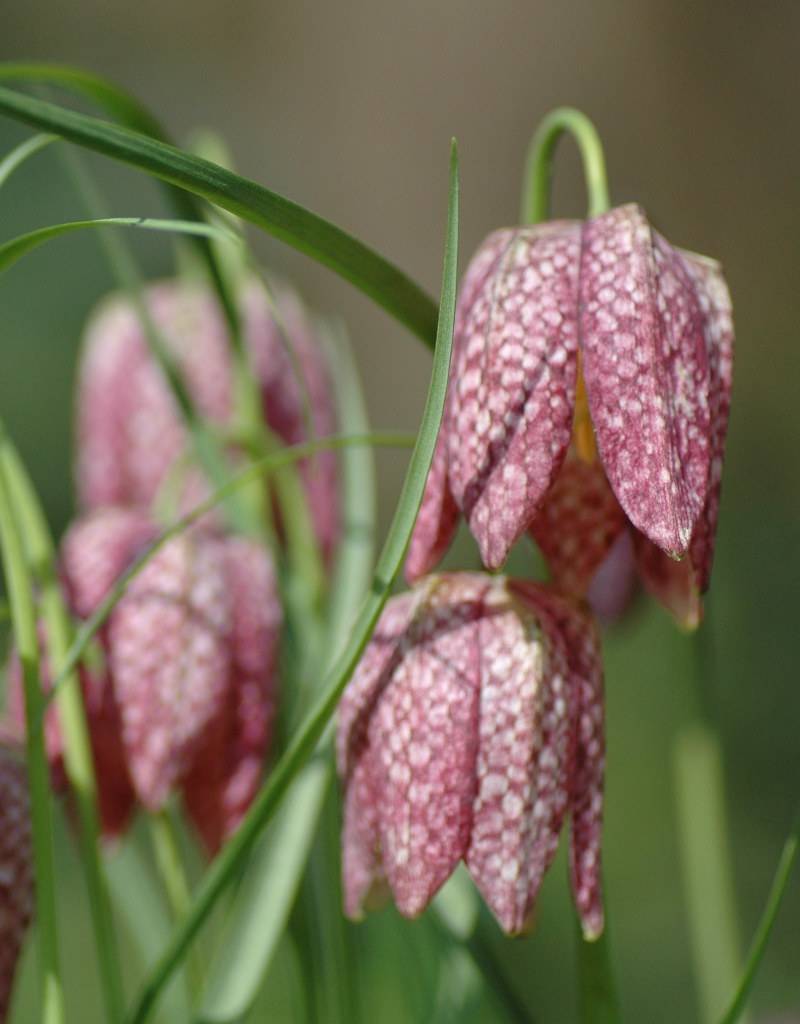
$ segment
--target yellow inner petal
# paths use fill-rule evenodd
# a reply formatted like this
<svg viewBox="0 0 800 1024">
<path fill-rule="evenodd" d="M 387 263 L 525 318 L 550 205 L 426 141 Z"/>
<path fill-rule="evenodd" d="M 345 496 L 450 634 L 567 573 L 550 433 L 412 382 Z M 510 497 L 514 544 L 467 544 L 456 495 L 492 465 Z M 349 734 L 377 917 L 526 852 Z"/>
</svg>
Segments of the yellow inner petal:
<svg viewBox="0 0 800 1024">
<path fill-rule="evenodd" d="M 593 463 L 597 457 L 597 451 L 596 442 L 590 415 L 584 378 L 582 370 L 582 359 L 579 351 L 577 361 L 577 373 L 573 428 L 573 445 L 579 457 L 586 463 Z"/>
</svg>

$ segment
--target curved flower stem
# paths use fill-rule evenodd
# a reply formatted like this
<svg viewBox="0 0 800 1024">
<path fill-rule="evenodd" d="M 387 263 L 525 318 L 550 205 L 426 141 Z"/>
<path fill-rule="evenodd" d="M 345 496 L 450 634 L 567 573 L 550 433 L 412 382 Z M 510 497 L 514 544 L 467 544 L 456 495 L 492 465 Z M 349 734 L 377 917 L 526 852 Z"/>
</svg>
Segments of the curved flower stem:
<svg viewBox="0 0 800 1024">
<path fill-rule="evenodd" d="M 719 1024 L 736 1024 L 740 1021 L 757 971 L 764 953 L 791 874 L 800 852 L 800 812 L 797 812 L 791 832 L 784 845 L 766 905 L 756 931 L 747 959 L 746 965 L 731 1003 Z"/>
<path fill-rule="evenodd" d="M 19 527 L 13 509 L 4 466 L 0 463 L 0 544 L 2 548 L 6 584 L 12 611 L 14 635 L 22 670 L 27 724 L 26 754 L 30 791 L 37 920 L 43 981 L 42 1024 L 63 1024 L 65 1017 L 58 948 L 52 802 L 43 732 L 30 727 L 41 716 L 42 695 L 40 681 L 40 667 L 33 584 L 28 568 Z M 6 437 L 0 424 L 0 442 Z"/>
<path fill-rule="evenodd" d="M 558 142 L 563 134 L 570 134 L 578 145 L 582 159 L 588 199 L 588 217 L 596 216 L 608 210 L 610 202 L 603 149 L 599 136 L 592 122 L 581 112 L 573 108 L 563 107 L 554 110 L 543 119 L 533 138 L 528 151 L 524 180 L 521 213 L 522 224 L 534 224 L 547 219 L 549 214 L 553 156 Z"/>
<path fill-rule="evenodd" d="M 74 670 L 67 675 L 57 699 L 59 718 L 64 738 L 64 762 L 77 807 L 82 865 L 85 873 L 100 973 L 108 1021 L 112 1024 L 122 1019 L 124 1006 L 121 969 L 107 882 L 100 856 L 96 782 L 93 757 L 78 675 Z M 51 666 L 57 672 L 73 640 L 73 624 L 58 582 L 55 549 L 46 519 L 28 474 L 15 448 L 7 437 L 0 442 L 0 460 L 9 490 L 17 521 L 25 524 L 25 538 L 28 561 L 40 588 L 40 610 L 45 625 Z"/>
<path fill-rule="evenodd" d="M 726 811 L 722 745 L 714 715 L 709 686 L 713 670 L 709 620 L 692 639 L 696 695 L 693 713 L 675 738 L 673 754 L 679 840 L 696 981 L 698 988 L 701 1022 L 710 1022 L 716 1019 L 737 983 L 741 968 L 740 943 Z"/>
</svg>

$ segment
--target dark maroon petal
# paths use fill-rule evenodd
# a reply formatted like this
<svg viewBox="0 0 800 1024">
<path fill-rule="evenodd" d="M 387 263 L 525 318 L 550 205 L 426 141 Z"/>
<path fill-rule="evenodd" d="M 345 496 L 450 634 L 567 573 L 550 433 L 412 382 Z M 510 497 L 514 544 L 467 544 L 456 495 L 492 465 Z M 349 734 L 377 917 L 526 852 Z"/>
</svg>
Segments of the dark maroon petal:
<svg viewBox="0 0 800 1024">
<path fill-rule="evenodd" d="M 108 636 L 110 669 L 121 714 L 123 737 L 134 786 L 141 802 L 152 811 L 160 809 L 171 790 L 191 764 L 209 722 L 219 710 L 227 692 L 230 669 L 230 653 L 227 640 L 231 624 L 222 544 L 206 536 L 182 535 L 165 545 L 135 578 L 110 618 Z"/>
<path fill-rule="evenodd" d="M 432 570 L 439 562 L 449 547 L 457 529 L 459 512 L 450 490 L 448 475 L 448 443 L 447 430 L 444 424 L 438 438 L 422 501 L 413 531 L 405 566 L 405 574 L 408 581 L 413 583 Z"/>
<path fill-rule="evenodd" d="M 581 327 L 583 366 L 590 409 L 599 451 L 611 486 L 631 522 L 659 547 L 676 557 L 685 553 L 707 497 L 709 460 L 709 373 L 703 314 L 694 284 L 682 256 L 652 231 L 640 208 L 630 204 L 588 221 L 584 227 L 580 277 Z"/>
<path fill-rule="evenodd" d="M 229 538 L 223 544 L 232 621 L 229 640 L 232 663 L 231 678 L 222 708 L 209 723 L 183 787 L 187 810 L 211 855 L 215 854 L 237 827 L 259 789 L 275 711 L 277 660 L 282 614 L 274 571 L 269 554 L 258 544 L 243 538 Z"/>
<path fill-rule="evenodd" d="M 668 610 L 683 629 L 693 630 L 701 623 L 703 611 L 701 596 L 696 573 L 689 554 L 679 561 L 671 559 L 639 533 L 633 535 L 637 569 L 645 589 Z"/>
<path fill-rule="evenodd" d="M 537 542 L 548 565 L 552 582 L 565 593 L 577 597 L 584 596 L 615 540 L 626 527 L 625 516 L 607 482 L 603 468 L 598 459 L 587 463 L 571 449 L 532 524 L 529 531 Z"/>
<path fill-rule="evenodd" d="M 700 593 L 706 592 L 710 580 L 720 497 L 722 469 L 729 415 L 732 386 L 734 339 L 731 300 L 720 266 L 712 260 L 684 252 L 682 256 L 695 283 L 700 303 L 705 319 L 705 333 L 710 373 L 711 457 L 707 499 L 691 540 L 690 555 L 697 577 Z"/>
<path fill-rule="evenodd" d="M 383 866 L 400 912 L 409 917 L 420 913 L 454 869 L 468 845 L 475 786 L 480 657 L 477 622 L 486 585 L 483 577 L 463 575 L 435 577 L 423 584 L 423 604 L 402 643 L 402 655 L 390 682 L 378 699 L 368 727 L 373 759 L 372 785 L 380 796 L 378 811 Z"/>
<path fill-rule="evenodd" d="M 464 513 L 479 544 L 484 564 L 493 569 L 502 565 L 513 543 L 525 530 L 560 465 L 569 444 L 575 395 L 577 278 L 580 225 L 564 222 L 494 233 L 474 257 L 488 272 L 475 295 L 461 295 L 457 338 L 459 354 L 453 391 L 449 437 L 450 483 L 454 499 Z"/>
<path fill-rule="evenodd" d="M 570 851 L 571 882 L 584 933 L 589 940 L 599 937 L 603 929 L 603 911 L 601 871 L 604 766 L 605 760 L 603 676 L 600 637 L 592 619 L 575 603 L 537 584 L 512 581 L 509 587 L 534 610 L 544 629 L 563 645 L 567 660 L 571 735 L 569 761 L 569 807 L 572 820 Z"/>
<path fill-rule="evenodd" d="M 29 806 L 26 776 L 21 753 L 4 744 L 0 748 L 0 1021 L 4 1021 L 9 1007 L 17 963 L 27 928 L 33 914 L 34 902 L 32 851 L 29 818 Z"/>
<path fill-rule="evenodd" d="M 481 672 L 479 746 L 477 762 L 478 791 L 475 799 L 471 841 L 464 861 L 501 927 L 509 933 L 521 932 L 528 925 L 545 871 L 553 860 L 570 793 L 572 715 L 567 657 L 559 632 L 521 597 L 511 598 L 503 580 L 496 581 L 487 597 L 481 625 Z"/>
</svg>

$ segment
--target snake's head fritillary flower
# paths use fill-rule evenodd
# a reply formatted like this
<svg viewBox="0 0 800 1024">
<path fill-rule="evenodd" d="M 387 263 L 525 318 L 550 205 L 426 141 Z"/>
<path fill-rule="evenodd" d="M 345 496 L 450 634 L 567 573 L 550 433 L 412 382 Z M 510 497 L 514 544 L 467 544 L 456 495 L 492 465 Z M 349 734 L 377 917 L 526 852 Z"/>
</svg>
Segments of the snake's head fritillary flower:
<svg viewBox="0 0 800 1024">
<path fill-rule="evenodd" d="M 21 752 L 4 728 L 0 728 L 0 1022 L 5 1021 L 10 1003 L 15 971 L 25 934 L 33 912 L 33 874 L 27 781 Z"/>
<path fill-rule="evenodd" d="M 276 699 L 275 686 L 279 637 L 282 621 L 282 614 L 273 567 L 260 546 L 244 537 L 225 542 L 223 554 L 231 605 L 231 627 L 230 631 L 231 675 L 228 694 L 221 710 L 210 722 L 183 785 L 185 806 L 212 857 L 237 827 L 259 788 L 270 739 Z"/>
<path fill-rule="evenodd" d="M 100 306 L 88 325 L 79 371 L 76 409 L 78 437 L 76 475 L 79 500 L 85 510 L 111 505 L 138 505 L 149 509 L 162 486 L 178 482 L 182 508 L 192 507 L 208 493 L 200 472 L 187 469 L 188 440 L 171 395 L 148 348 L 145 333 L 135 309 L 125 297 L 111 297 Z M 336 420 L 334 402 L 327 368 L 315 325 L 295 294 L 285 287 L 274 288 L 274 307 L 262 285 L 250 281 L 241 290 L 243 336 L 260 387 L 266 424 L 289 445 L 334 432 Z M 149 313 L 183 375 L 199 412 L 213 423 L 232 427 L 234 382 L 226 326 L 218 305 L 208 289 L 173 280 L 151 285 L 142 295 Z M 327 451 L 299 464 L 309 502 L 310 513 L 324 554 L 330 555 L 338 537 L 338 505 L 335 455 Z"/>
<path fill-rule="evenodd" d="M 629 204 L 583 222 L 560 221 L 494 232 L 477 251 L 462 283 L 456 317 L 453 366 L 446 410 L 406 568 L 411 580 L 432 569 L 451 541 L 460 512 L 466 517 L 487 568 L 500 568 L 515 540 L 530 530 L 548 559 L 555 582 L 568 593 L 582 596 L 620 532 L 632 529 L 643 581 L 684 623 L 694 624 L 710 577 L 732 377 L 732 330 L 730 300 L 720 268 L 715 262 L 674 248 L 650 226 L 640 208 Z"/>
<path fill-rule="evenodd" d="M 345 909 L 357 918 L 378 891 L 388 884 L 400 912 L 410 917 L 419 914 L 462 859 L 501 926 L 510 934 L 524 930 L 530 921 L 542 879 L 555 854 L 565 816 L 572 818 L 570 853 L 573 892 L 586 935 L 597 938 L 603 928 L 600 870 L 603 763 L 604 759 L 602 673 L 597 634 L 590 620 L 574 603 L 541 586 L 477 574 L 430 576 L 410 592 L 390 600 L 341 703 L 338 736 L 338 764 L 345 788 L 343 855 Z"/>
</svg>

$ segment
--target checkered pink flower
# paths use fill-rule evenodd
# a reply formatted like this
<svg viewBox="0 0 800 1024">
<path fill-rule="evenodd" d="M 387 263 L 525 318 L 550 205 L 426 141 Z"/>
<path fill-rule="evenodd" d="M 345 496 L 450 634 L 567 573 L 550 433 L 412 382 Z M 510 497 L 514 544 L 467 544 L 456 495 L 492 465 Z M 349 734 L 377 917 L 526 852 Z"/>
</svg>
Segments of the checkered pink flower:
<svg viewBox="0 0 800 1024">
<path fill-rule="evenodd" d="M 25 934 L 33 913 L 33 876 L 27 781 L 21 753 L 3 729 L 0 733 L 0 1022 L 5 1021 L 10 1004 L 15 971 Z"/>
<path fill-rule="evenodd" d="M 111 505 L 150 505 L 172 472 L 183 481 L 182 505 L 189 508 L 206 495 L 206 485 L 199 472 L 181 467 L 180 460 L 187 451 L 187 438 L 168 389 L 149 353 L 144 332 L 134 307 L 123 297 L 111 297 L 97 310 L 88 327 L 78 376 L 76 477 L 79 500 L 85 510 Z M 241 303 L 245 340 L 260 387 L 268 426 L 288 445 L 308 439 L 308 417 L 316 436 L 326 436 L 335 430 L 335 414 L 328 373 L 313 323 L 294 293 L 285 287 L 275 288 L 276 304 L 283 330 L 279 326 L 264 288 L 252 281 L 242 290 Z M 149 312 L 184 375 L 200 413 L 216 424 L 231 425 L 233 405 L 233 380 L 225 322 L 208 289 L 171 280 L 150 286 L 144 296 Z M 300 463 L 312 518 L 324 553 L 329 556 L 338 536 L 338 509 L 335 454 L 327 451 Z"/>
<path fill-rule="evenodd" d="M 685 623 L 694 624 L 700 616 L 700 595 L 709 585 L 731 388 L 733 338 L 729 294 L 717 263 L 674 248 L 652 229 L 639 207 L 630 204 L 584 222 L 555 222 L 494 232 L 483 244 L 467 269 L 457 308 L 452 375 L 445 416 L 407 564 L 409 579 L 419 578 L 438 562 L 452 539 L 460 512 L 466 517 L 489 569 L 501 566 L 515 540 L 530 530 L 548 560 L 555 583 L 568 593 L 582 596 L 617 537 L 627 528 L 633 530 L 638 567 L 645 584 Z"/>
<path fill-rule="evenodd" d="M 340 705 L 337 764 L 344 783 L 343 871 L 346 912 L 358 917 L 388 883 L 401 914 L 419 915 L 462 858 L 501 926 L 511 934 L 523 930 L 531 918 L 542 879 L 554 856 L 565 815 L 572 818 L 570 853 L 573 892 L 586 935 L 594 938 L 603 931 L 600 864 L 604 748 L 602 674 L 598 638 L 593 625 L 577 605 L 542 586 L 478 574 L 430 576 L 411 591 L 390 601 Z"/>
</svg>

